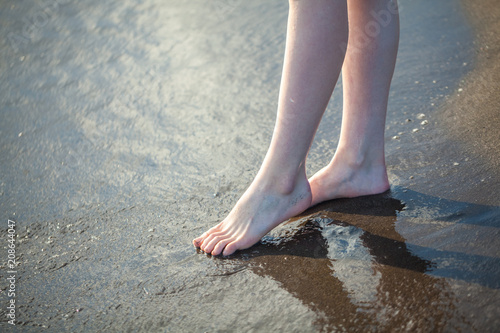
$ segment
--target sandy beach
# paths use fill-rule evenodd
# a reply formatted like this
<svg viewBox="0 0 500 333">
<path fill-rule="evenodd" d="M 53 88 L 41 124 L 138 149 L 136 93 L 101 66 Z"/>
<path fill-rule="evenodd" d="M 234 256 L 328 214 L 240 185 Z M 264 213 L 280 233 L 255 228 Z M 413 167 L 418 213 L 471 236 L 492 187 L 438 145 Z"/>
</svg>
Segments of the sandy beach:
<svg viewBox="0 0 500 333">
<path fill-rule="evenodd" d="M 476 65 L 474 70 L 464 78 L 456 93 L 442 108 L 441 116 L 450 139 L 459 143 L 462 151 L 473 159 L 477 161 L 473 169 L 468 171 L 467 175 L 461 178 L 485 178 L 481 175 L 488 175 L 488 180 L 479 185 L 471 185 L 464 188 L 464 193 L 456 197 L 469 201 L 490 203 L 498 205 L 497 195 L 500 191 L 500 153 L 498 148 L 500 144 L 500 133 L 497 128 L 500 123 L 500 99 L 498 82 L 500 82 L 500 39 L 498 33 L 500 29 L 500 24 L 497 19 L 500 14 L 500 8 L 495 1 L 488 1 L 477 7 L 469 1 L 464 1 L 464 10 L 474 29 L 475 36 L 474 49 L 476 60 Z"/>
<path fill-rule="evenodd" d="M 265 154 L 274 124 L 286 32 L 287 2 L 226 0 L 212 1 L 150 0 L 113 2 L 27 1 L 3 4 L 0 9 L 0 152 L 1 259 L 0 264 L 0 331 L 39 332 L 272 332 L 431 332 L 497 332 L 500 328 L 500 129 L 500 4 L 487 0 L 479 6 L 470 0 L 400 1 L 401 41 L 390 97 L 386 130 L 386 153 L 391 190 L 383 194 L 324 202 L 283 223 L 251 248 L 226 258 L 211 257 L 194 248 L 190 240 L 225 217 L 254 177 Z M 308 173 L 313 174 L 329 161 L 335 150 L 340 129 L 342 82 L 338 83 L 309 153 Z"/>
</svg>

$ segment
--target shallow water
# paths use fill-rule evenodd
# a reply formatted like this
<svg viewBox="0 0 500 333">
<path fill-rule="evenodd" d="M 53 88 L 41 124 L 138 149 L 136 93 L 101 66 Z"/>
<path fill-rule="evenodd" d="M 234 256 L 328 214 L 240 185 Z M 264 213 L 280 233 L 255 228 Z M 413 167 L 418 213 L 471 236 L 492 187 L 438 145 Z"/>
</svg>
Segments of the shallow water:
<svg viewBox="0 0 500 333">
<path fill-rule="evenodd" d="M 382 330 L 493 331 L 499 327 L 500 289 L 499 202 L 492 194 L 467 200 L 460 197 L 461 187 L 479 186 L 495 175 L 464 176 L 478 161 L 461 155 L 459 147 L 444 136 L 435 116 L 440 103 L 455 92 L 462 76 L 473 67 L 472 38 L 457 1 L 401 1 L 401 44 L 391 95 L 386 134 L 387 153 L 392 191 L 384 195 L 323 203 L 275 230 L 259 244 L 228 259 L 210 258 L 192 248 L 191 239 L 224 218 L 257 172 L 272 135 L 284 47 L 287 10 L 287 2 L 225 0 L 211 2 L 147 0 L 115 3 L 56 1 L 43 4 L 32 1 L 4 3 L 0 10 L 2 36 L 0 43 L 1 156 L 0 205 L 6 231 L 8 218 L 17 221 L 19 267 L 18 324 L 28 331 L 42 327 L 70 331 L 255 331 Z M 309 156 L 308 169 L 311 175 L 329 161 L 336 146 L 341 117 L 341 82 L 327 110 Z M 0 287 L 6 288 L 4 263 Z M 5 305 L 8 297 L 2 292 L 0 299 Z M 5 318 L 5 306 L 0 307 L 0 314 Z"/>
</svg>

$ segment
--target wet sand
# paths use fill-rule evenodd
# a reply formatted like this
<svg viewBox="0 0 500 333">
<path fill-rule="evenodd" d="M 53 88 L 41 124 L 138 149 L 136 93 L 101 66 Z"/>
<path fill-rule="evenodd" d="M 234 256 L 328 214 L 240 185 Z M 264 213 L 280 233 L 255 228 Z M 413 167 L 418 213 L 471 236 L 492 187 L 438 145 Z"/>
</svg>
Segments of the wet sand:
<svg viewBox="0 0 500 333">
<path fill-rule="evenodd" d="M 33 2 L 18 3 L 0 9 L 2 35 L 16 34 L 16 39 L 1 39 L 0 200 L 2 235 L 8 235 L 7 219 L 16 220 L 16 327 L 8 324 L 7 242 L 5 236 L 0 271 L 0 330 L 37 331 L 138 331 L 142 332 L 269 331 L 313 332 L 322 331 L 433 331 L 496 332 L 500 327 L 500 216 L 498 78 L 500 74 L 498 4 L 488 0 L 480 8 L 471 1 L 401 1 L 402 39 L 388 113 L 386 139 L 391 191 L 380 195 L 329 201 L 312 208 L 270 232 L 258 245 L 227 258 L 213 258 L 193 249 L 191 239 L 224 217 L 255 175 L 271 135 L 283 53 L 287 3 L 223 1 L 213 3 L 152 0 L 117 4 L 61 2 L 49 8 Z M 313 144 L 307 169 L 312 173 L 328 162 L 335 148 L 340 119 L 340 81 Z M 23 39 L 22 31 L 33 30 Z"/>
</svg>

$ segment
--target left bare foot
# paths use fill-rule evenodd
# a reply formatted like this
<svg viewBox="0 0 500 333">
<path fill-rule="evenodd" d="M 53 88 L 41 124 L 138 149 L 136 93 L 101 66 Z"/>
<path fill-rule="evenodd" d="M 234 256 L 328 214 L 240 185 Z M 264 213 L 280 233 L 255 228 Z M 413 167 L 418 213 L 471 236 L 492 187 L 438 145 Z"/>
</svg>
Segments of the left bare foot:
<svg viewBox="0 0 500 333">
<path fill-rule="evenodd" d="M 215 255 L 223 254 L 225 256 L 232 254 L 237 250 L 249 248 L 260 240 L 267 233 L 282 222 L 306 210 L 311 205 L 311 191 L 306 176 L 302 174 L 289 191 L 281 192 L 273 186 L 263 186 L 263 182 L 255 180 L 243 195 L 229 214 L 223 221 L 200 236 L 193 240 L 193 245 L 208 253 Z"/>
</svg>

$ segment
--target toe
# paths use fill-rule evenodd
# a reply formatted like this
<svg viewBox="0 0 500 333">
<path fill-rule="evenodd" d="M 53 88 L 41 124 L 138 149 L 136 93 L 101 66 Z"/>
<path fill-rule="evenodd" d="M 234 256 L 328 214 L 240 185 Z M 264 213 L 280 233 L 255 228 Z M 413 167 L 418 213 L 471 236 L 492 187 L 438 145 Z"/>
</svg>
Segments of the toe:
<svg viewBox="0 0 500 333">
<path fill-rule="evenodd" d="M 203 251 L 207 253 L 211 253 L 215 246 L 219 241 L 223 239 L 224 236 L 215 236 L 205 245 L 204 246 Z"/>
<path fill-rule="evenodd" d="M 238 241 L 236 240 L 227 244 L 222 252 L 223 256 L 228 256 L 232 254 L 237 250 L 238 250 Z"/>
<path fill-rule="evenodd" d="M 233 241 L 233 238 L 229 237 L 228 238 L 220 240 L 214 247 L 211 254 L 215 256 L 216 256 L 222 253 L 227 244 Z"/>
<path fill-rule="evenodd" d="M 221 239 L 219 238 L 224 235 L 222 232 L 217 232 L 219 233 L 208 235 L 203 241 L 200 246 L 200 247 L 204 252 L 209 253 L 210 253 L 217 242 L 217 239 Z M 215 239 L 215 244 L 214 242 Z"/>
<path fill-rule="evenodd" d="M 204 238 L 205 233 L 204 235 L 203 233 L 203 235 L 199 237 L 194 239 L 193 241 L 193 245 L 198 248 L 201 244 Z"/>
<path fill-rule="evenodd" d="M 209 253 L 210 253 L 212 248 L 209 248 L 209 246 L 215 238 L 219 237 L 224 235 L 224 233 L 220 232 L 216 233 L 214 233 L 207 236 L 203 241 L 200 246 L 200 247 L 204 252 Z"/>
<path fill-rule="evenodd" d="M 194 239 L 193 241 L 193 245 L 202 249 L 203 251 L 203 243 L 207 243 L 205 241 L 209 238 L 211 239 L 213 235 L 217 235 L 221 233 L 221 230 L 222 222 L 208 230 L 200 236 Z"/>
<path fill-rule="evenodd" d="M 206 231 L 201 235 L 193 240 L 193 244 L 197 247 L 200 247 L 204 240 L 209 236 L 212 229 L 215 229 L 213 228 L 211 229 Z"/>
</svg>

